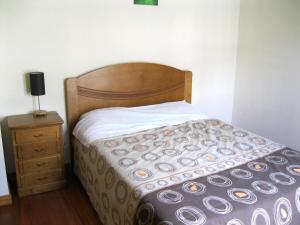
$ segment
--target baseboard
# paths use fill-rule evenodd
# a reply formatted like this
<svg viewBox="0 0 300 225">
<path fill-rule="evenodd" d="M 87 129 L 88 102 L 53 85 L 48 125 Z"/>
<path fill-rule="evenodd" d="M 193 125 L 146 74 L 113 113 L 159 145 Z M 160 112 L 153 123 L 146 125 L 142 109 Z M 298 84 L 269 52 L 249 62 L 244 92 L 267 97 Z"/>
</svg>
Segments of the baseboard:
<svg viewBox="0 0 300 225">
<path fill-rule="evenodd" d="M 10 195 L 6 195 L 4 196 L 0 196 L 0 206 L 2 206 L 11 205 L 12 203 L 12 196 Z"/>
</svg>

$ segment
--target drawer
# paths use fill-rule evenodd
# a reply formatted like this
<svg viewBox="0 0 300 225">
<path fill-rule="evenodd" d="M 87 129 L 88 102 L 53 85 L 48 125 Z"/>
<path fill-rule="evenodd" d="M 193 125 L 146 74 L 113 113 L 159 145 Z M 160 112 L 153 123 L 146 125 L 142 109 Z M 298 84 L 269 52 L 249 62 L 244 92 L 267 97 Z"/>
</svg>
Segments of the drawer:
<svg viewBox="0 0 300 225">
<path fill-rule="evenodd" d="M 16 143 L 18 144 L 31 143 L 43 141 L 48 141 L 58 139 L 60 135 L 59 134 L 60 130 L 58 126 L 53 126 L 49 127 L 37 128 L 25 129 L 15 130 L 16 139 Z"/>
<path fill-rule="evenodd" d="M 65 186 L 65 180 L 59 180 L 61 181 L 54 182 L 47 184 L 38 185 L 31 187 L 18 188 L 18 193 L 20 197 L 26 196 L 29 195 L 41 193 L 54 190 L 61 188 Z"/>
<path fill-rule="evenodd" d="M 32 160 L 27 160 L 19 162 L 19 169 L 21 174 L 26 174 L 33 173 L 37 172 L 50 170 L 57 169 L 61 168 L 61 157 L 57 155 L 57 156 L 50 157 Z"/>
<path fill-rule="evenodd" d="M 44 142 L 36 143 L 21 145 L 16 147 L 17 151 L 17 154 L 19 159 L 28 160 L 35 158 L 38 158 L 45 157 L 59 153 L 60 150 L 59 145 L 60 144 L 55 141 L 50 141 L 52 142 Z"/>
<path fill-rule="evenodd" d="M 64 179 L 62 170 L 54 170 L 54 171 L 39 173 L 28 175 L 21 176 L 21 185 L 24 187 L 26 187 L 38 185 L 50 183 L 62 180 Z"/>
</svg>

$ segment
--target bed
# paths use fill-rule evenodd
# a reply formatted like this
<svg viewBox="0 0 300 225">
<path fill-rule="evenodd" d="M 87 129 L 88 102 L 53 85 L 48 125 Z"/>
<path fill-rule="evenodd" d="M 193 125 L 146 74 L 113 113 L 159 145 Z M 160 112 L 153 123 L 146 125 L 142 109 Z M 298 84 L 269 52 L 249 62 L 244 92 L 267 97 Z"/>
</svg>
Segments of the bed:
<svg viewBox="0 0 300 225">
<path fill-rule="evenodd" d="M 192 73 L 163 65 L 148 63 L 129 63 L 109 66 L 95 70 L 78 77 L 66 79 L 66 91 L 68 123 L 73 149 L 72 153 L 75 174 L 78 176 L 103 224 L 108 225 L 156 224 L 163 225 L 181 224 L 234 225 L 298 225 L 300 218 L 300 153 L 260 136 L 213 118 L 198 117 L 195 112 L 189 113 L 191 98 L 192 84 Z M 128 120 L 144 129 L 135 130 L 129 127 Z M 80 137 L 88 131 L 92 131 L 86 139 Z M 112 132 L 109 127 L 119 127 Z M 164 115 L 159 121 L 161 111 Z M 122 119 L 125 114 L 127 121 Z M 98 131 L 96 136 L 93 128 Z M 107 121 L 106 116 L 113 122 Z"/>
</svg>

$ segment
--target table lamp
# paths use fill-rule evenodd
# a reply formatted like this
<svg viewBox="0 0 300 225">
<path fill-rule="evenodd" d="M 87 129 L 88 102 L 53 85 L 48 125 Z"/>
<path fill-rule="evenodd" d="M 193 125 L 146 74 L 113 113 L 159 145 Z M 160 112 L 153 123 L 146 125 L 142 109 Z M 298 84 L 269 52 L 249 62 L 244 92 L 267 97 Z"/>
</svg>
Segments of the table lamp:
<svg viewBox="0 0 300 225">
<path fill-rule="evenodd" d="M 43 110 L 40 109 L 40 100 L 39 96 L 44 95 L 45 95 L 45 90 L 44 73 L 42 72 L 31 72 L 30 74 L 29 72 L 30 82 L 31 96 L 37 96 L 38 98 L 38 110 L 36 110 L 33 112 L 33 116 L 36 117 L 42 117 L 47 115 L 47 112 Z"/>
</svg>

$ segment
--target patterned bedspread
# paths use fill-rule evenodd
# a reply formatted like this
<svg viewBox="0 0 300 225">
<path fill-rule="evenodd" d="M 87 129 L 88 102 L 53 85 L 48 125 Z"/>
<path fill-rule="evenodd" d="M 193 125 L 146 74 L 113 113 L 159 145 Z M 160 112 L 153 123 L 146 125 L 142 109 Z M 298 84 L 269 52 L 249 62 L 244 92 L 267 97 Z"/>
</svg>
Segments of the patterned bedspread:
<svg viewBox="0 0 300 225">
<path fill-rule="evenodd" d="M 236 225 L 298 225 L 300 220 L 300 153 L 289 149 L 274 142 L 220 121 L 212 120 L 189 121 L 181 125 L 163 127 L 105 140 L 99 140 L 92 143 L 89 147 L 85 147 L 75 140 L 75 171 L 89 195 L 90 199 L 102 222 L 106 225 L 129 225 L 133 224 L 144 225 L 156 224 L 163 225 L 179 224 Z"/>
</svg>

